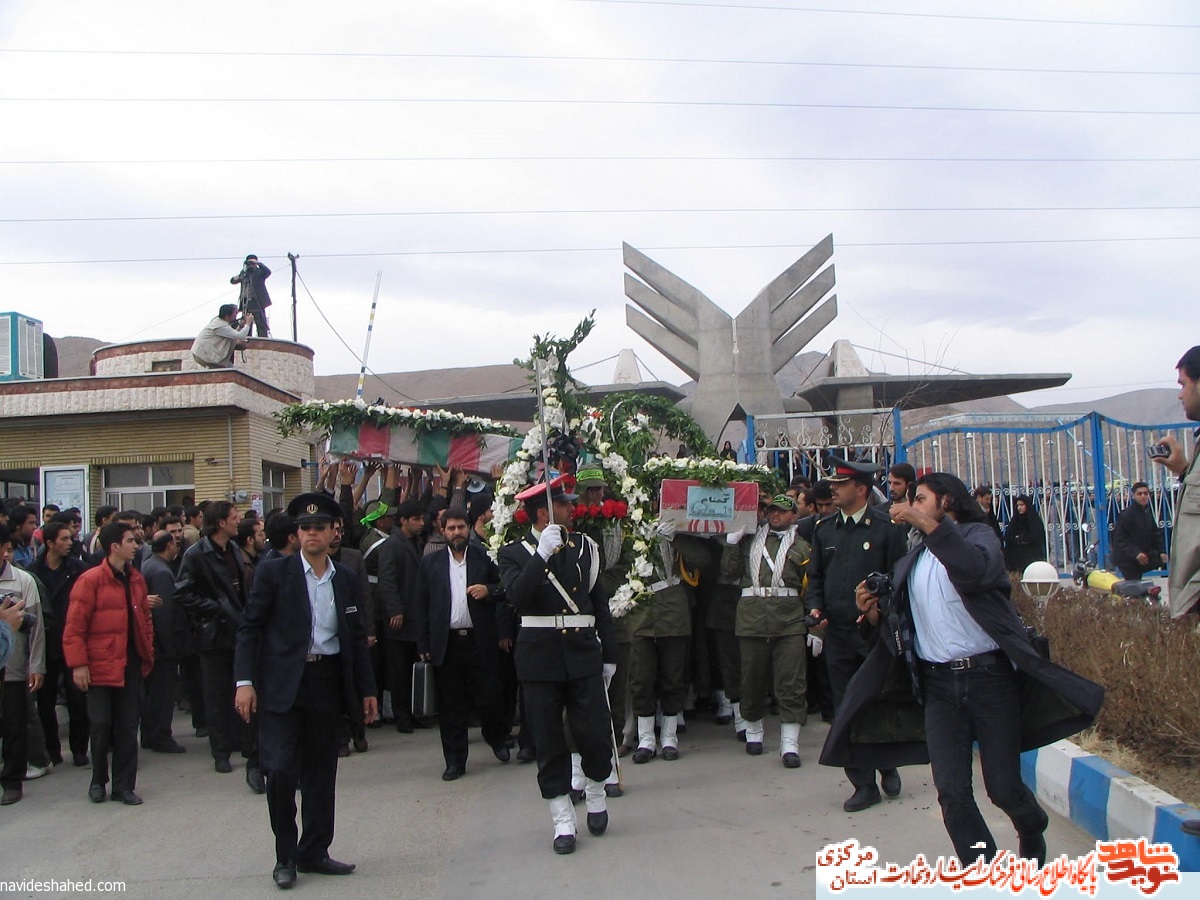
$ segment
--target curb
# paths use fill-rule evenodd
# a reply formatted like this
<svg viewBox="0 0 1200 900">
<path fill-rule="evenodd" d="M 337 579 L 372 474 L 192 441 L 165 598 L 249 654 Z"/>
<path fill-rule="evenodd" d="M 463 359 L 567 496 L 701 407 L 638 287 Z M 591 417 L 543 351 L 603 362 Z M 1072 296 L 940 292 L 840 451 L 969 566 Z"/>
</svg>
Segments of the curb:
<svg viewBox="0 0 1200 900">
<path fill-rule="evenodd" d="M 1154 843 L 1170 844 L 1177 855 L 1181 872 L 1200 872 L 1200 837 L 1182 833 L 1180 826 L 1185 819 L 1200 818 L 1200 811 L 1099 757 L 1084 751 L 1067 739 L 1021 754 L 1022 778 L 1041 802 L 1099 840 L 1109 840 L 1146 837 Z"/>
</svg>

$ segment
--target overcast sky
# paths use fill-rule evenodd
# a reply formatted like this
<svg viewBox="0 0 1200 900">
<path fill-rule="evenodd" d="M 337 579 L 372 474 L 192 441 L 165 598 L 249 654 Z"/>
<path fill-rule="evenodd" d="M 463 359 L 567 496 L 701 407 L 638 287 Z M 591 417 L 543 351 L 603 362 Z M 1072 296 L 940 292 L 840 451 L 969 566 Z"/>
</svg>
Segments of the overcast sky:
<svg viewBox="0 0 1200 900">
<path fill-rule="evenodd" d="M 874 371 L 925 372 L 931 362 L 979 373 L 1072 371 L 1067 388 L 1016 397 L 1025 404 L 1074 401 L 1174 383 L 1173 363 L 1195 342 L 1200 206 L 1200 7 L 1196 3 L 945 0 L 732 0 L 728 3 L 571 0 L 202 3 L 4 0 L 0 12 L 0 306 L 40 318 L 51 336 L 86 335 L 109 341 L 190 336 L 237 293 L 228 281 L 251 251 L 271 267 L 272 330 L 291 337 L 287 252 L 299 255 L 299 340 L 315 348 L 318 374 L 358 371 L 377 271 L 383 273 L 369 366 L 379 372 L 504 362 L 527 353 L 532 332 L 568 333 L 589 308 L 597 308 L 597 330 L 575 357 L 578 366 L 632 347 L 656 377 L 679 383 L 685 377 L 624 325 L 621 241 L 639 248 L 736 315 L 764 284 L 832 232 L 840 315 L 808 348 L 850 338 Z M 611 379 L 608 362 L 580 373 L 595 383 Z M 321 321 L 320 307 L 349 348 Z"/>
</svg>

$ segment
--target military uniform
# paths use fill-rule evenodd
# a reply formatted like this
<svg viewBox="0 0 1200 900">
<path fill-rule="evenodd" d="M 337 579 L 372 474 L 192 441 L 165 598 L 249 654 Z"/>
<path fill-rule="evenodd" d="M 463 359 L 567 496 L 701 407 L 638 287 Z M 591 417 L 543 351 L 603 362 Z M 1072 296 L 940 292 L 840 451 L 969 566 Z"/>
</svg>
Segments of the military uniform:
<svg viewBox="0 0 1200 900">
<path fill-rule="evenodd" d="M 622 550 L 622 530 L 619 524 L 603 526 L 593 522 L 581 526 L 580 532 L 593 540 L 599 550 L 601 562 L 598 583 L 606 603 L 627 580 L 631 561 Z M 616 650 L 616 671 L 608 688 L 608 695 L 613 733 L 620 741 L 625 731 L 632 635 L 627 616 L 613 617 L 613 627 Z"/>
<path fill-rule="evenodd" d="M 836 714 L 848 683 L 867 655 L 869 646 L 857 623 L 859 615 L 854 596 L 856 585 L 872 572 L 888 573 L 907 550 L 907 529 L 893 524 L 885 509 L 866 506 L 855 519 L 839 512 L 818 521 L 814 528 L 812 553 L 809 569 L 808 606 L 810 610 L 821 610 L 828 619 L 824 647 Z M 846 768 L 847 776 L 856 789 L 869 789 L 875 786 L 875 771 L 868 769 Z"/>
<path fill-rule="evenodd" d="M 725 581 L 739 580 L 742 592 L 736 609 L 735 628 L 741 654 L 741 716 L 745 719 L 747 752 L 753 756 L 762 752 L 763 727 L 769 674 L 774 673 L 774 692 L 779 705 L 781 729 L 780 752 L 789 768 L 799 764 L 798 747 L 799 729 L 807 716 L 806 673 L 805 576 L 810 556 L 810 545 L 797 535 L 794 524 L 782 531 L 773 531 L 768 524 L 736 544 L 727 544 L 722 560 L 722 576 Z"/>
<path fill-rule="evenodd" d="M 602 667 L 616 662 L 616 646 L 609 606 L 598 583 L 600 567 L 599 550 L 593 541 L 580 533 L 568 533 L 566 542 L 548 560 L 539 555 L 536 545 L 541 533 L 534 530 L 532 538 L 508 543 L 499 551 L 498 562 L 507 600 L 522 617 L 515 648 L 515 663 L 536 748 L 539 786 L 543 797 L 549 801 L 556 826 L 556 852 L 571 852 L 574 848 L 574 816 L 568 796 L 571 788 L 571 758 L 562 726 L 564 711 L 588 781 L 589 827 L 592 813 L 605 809 L 603 784 L 612 770 L 611 730 Z M 559 849 L 558 838 L 571 834 L 570 849 Z"/>
</svg>

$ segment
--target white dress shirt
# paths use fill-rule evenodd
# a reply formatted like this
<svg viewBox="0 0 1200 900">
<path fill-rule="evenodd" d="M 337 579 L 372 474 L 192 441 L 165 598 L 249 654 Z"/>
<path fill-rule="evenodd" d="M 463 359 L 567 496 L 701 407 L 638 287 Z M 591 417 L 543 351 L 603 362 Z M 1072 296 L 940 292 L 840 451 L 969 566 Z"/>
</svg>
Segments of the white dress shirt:
<svg viewBox="0 0 1200 900">
<path fill-rule="evenodd" d="M 915 629 L 917 654 L 921 659 L 931 662 L 946 662 L 996 650 L 999 646 L 971 616 L 949 578 L 945 567 L 930 550 L 926 549 L 919 554 L 908 575 L 908 590 Z"/>
<path fill-rule="evenodd" d="M 311 612 L 312 627 L 310 649 L 310 654 L 331 655 L 340 653 L 340 644 L 338 636 L 338 621 L 332 580 L 336 569 L 332 560 L 328 560 L 324 576 L 318 579 L 308 560 L 301 554 Z"/>
<path fill-rule="evenodd" d="M 468 604 L 466 553 L 461 561 L 456 560 L 453 553 L 448 551 L 447 555 L 449 560 L 449 578 L 451 597 L 450 626 L 451 630 L 467 629 L 473 627 Z"/>
</svg>

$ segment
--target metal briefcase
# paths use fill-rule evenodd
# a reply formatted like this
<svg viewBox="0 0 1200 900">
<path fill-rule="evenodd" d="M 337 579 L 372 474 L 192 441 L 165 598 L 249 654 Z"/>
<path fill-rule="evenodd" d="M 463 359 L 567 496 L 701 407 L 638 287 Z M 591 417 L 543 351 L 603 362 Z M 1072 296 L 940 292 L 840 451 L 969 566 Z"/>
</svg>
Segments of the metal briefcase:
<svg viewBox="0 0 1200 900">
<path fill-rule="evenodd" d="M 413 664 L 412 681 L 412 695 L 411 699 L 412 715 L 418 717 L 429 717 L 437 714 L 437 705 L 434 684 L 434 667 L 430 662 L 418 661 Z"/>
</svg>

